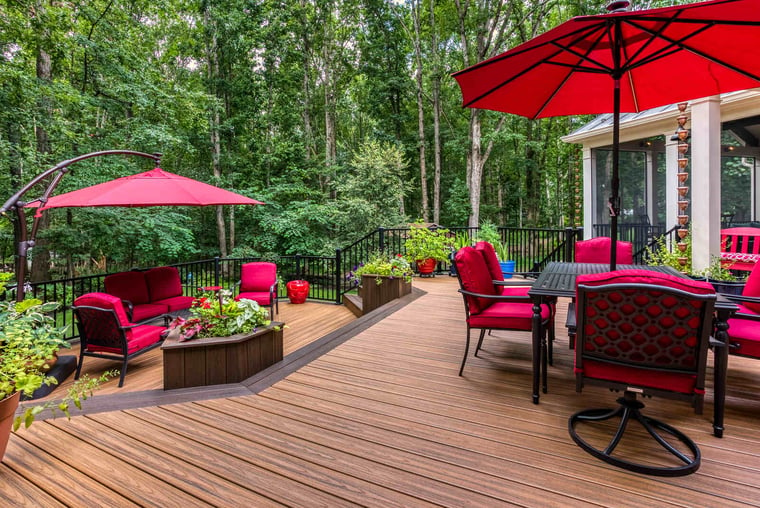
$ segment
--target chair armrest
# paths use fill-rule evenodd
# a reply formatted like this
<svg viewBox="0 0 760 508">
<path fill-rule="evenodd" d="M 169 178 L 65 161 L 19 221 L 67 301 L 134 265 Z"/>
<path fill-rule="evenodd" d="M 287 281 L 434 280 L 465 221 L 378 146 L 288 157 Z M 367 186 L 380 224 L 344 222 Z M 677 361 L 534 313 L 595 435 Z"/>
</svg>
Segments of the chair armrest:
<svg viewBox="0 0 760 508">
<path fill-rule="evenodd" d="M 126 310 L 127 316 L 130 322 L 132 321 L 134 306 L 132 302 L 128 300 L 122 300 L 122 304 L 126 307 Z"/>
<path fill-rule="evenodd" d="M 526 287 L 532 287 L 533 283 L 532 281 L 524 280 L 519 280 L 515 281 L 511 280 L 510 281 L 504 280 L 505 281 L 492 280 L 493 284 L 496 286 L 503 286 Z"/>
<path fill-rule="evenodd" d="M 756 303 L 760 304 L 760 297 L 752 297 L 748 296 L 738 295 L 723 293 L 718 293 L 725 298 L 731 301 Z"/>
<path fill-rule="evenodd" d="M 458 291 L 465 295 L 481 298 L 494 300 L 501 301 L 514 301 L 520 303 L 526 303 L 525 301 L 526 297 L 522 295 L 499 295 L 481 294 L 468 291 L 463 289 L 459 289 Z"/>
</svg>

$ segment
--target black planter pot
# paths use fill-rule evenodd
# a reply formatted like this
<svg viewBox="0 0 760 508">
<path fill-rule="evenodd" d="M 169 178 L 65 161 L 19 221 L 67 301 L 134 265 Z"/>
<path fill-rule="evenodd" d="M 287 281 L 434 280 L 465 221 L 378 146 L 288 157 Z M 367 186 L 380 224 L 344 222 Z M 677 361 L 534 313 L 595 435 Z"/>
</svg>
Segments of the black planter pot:
<svg viewBox="0 0 760 508">
<path fill-rule="evenodd" d="M 741 295 L 745 286 L 745 281 L 738 282 L 734 281 L 735 282 L 713 280 L 708 278 L 707 280 L 711 283 L 717 292 L 726 294 L 735 295 Z"/>
</svg>

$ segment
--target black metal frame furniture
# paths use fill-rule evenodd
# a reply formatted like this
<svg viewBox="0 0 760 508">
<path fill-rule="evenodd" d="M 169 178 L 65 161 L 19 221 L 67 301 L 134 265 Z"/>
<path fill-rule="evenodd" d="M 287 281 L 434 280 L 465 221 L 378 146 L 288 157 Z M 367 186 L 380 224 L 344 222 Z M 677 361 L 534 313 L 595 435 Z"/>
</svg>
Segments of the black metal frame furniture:
<svg viewBox="0 0 760 508">
<path fill-rule="evenodd" d="M 122 365 L 120 376 L 119 387 L 123 386 L 127 370 L 128 361 L 161 345 L 163 338 L 161 334 L 166 330 L 165 326 L 131 323 L 128 319 L 121 300 L 117 297 L 103 293 L 89 293 L 76 299 L 72 308 L 75 314 L 81 342 L 79 358 L 75 378 L 79 378 L 85 356 L 121 361 Z M 163 317 L 167 325 L 169 316 Z"/>
<path fill-rule="evenodd" d="M 612 409 L 590 409 L 579 411 L 570 417 L 567 427 L 572 438 L 583 450 L 604 461 L 627 470 L 658 476 L 682 476 L 696 471 L 700 467 L 701 455 L 696 443 L 678 429 L 641 413 L 643 406 L 636 396 L 661 396 L 689 401 L 697 414 L 702 414 L 708 349 L 717 295 L 709 284 L 640 270 L 625 270 L 579 277 L 577 289 L 578 329 L 575 363 L 576 389 L 579 393 L 586 383 L 604 386 L 625 393 L 618 400 L 619 407 Z M 648 433 L 666 452 L 665 458 L 659 456 L 647 463 L 629 459 L 618 453 L 618 447 L 631 421 L 638 421 Z M 578 428 L 620 417 L 619 425 L 606 446 L 597 448 L 579 434 Z M 675 465 L 668 465 L 667 453 L 676 457 Z M 595 436 L 604 431 L 596 429 Z"/>
<path fill-rule="evenodd" d="M 274 321 L 274 316 L 279 313 L 279 306 L 277 293 L 279 282 L 277 274 L 277 267 L 275 263 L 267 262 L 252 262 L 241 265 L 241 277 L 238 283 L 239 294 L 234 298 L 237 300 L 244 298 L 256 301 L 260 305 L 270 307 L 270 318 Z"/>
<path fill-rule="evenodd" d="M 461 377 L 469 353 L 471 328 L 480 329 L 480 334 L 474 355 L 480 351 L 487 330 L 507 330 L 532 331 L 534 305 L 525 301 L 525 296 L 517 295 L 503 295 L 494 284 L 485 261 L 481 253 L 472 247 L 464 247 L 458 251 L 454 259 L 460 287 L 459 291 L 463 296 L 467 328 L 465 351 L 459 373 Z M 552 314 L 548 305 L 541 305 L 540 313 L 542 329 L 546 328 Z M 545 365 L 547 361 L 546 348 L 542 352 L 542 360 Z"/>
</svg>

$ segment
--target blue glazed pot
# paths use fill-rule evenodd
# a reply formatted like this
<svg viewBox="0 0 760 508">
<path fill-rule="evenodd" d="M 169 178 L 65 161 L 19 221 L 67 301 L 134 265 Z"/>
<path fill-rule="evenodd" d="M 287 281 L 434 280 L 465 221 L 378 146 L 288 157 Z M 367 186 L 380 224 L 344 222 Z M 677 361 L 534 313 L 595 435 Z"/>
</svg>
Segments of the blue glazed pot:
<svg viewBox="0 0 760 508">
<path fill-rule="evenodd" d="M 510 260 L 508 261 L 503 261 L 499 263 L 504 277 L 505 279 L 512 278 L 512 274 L 514 273 L 515 269 L 515 261 Z"/>
</svg>

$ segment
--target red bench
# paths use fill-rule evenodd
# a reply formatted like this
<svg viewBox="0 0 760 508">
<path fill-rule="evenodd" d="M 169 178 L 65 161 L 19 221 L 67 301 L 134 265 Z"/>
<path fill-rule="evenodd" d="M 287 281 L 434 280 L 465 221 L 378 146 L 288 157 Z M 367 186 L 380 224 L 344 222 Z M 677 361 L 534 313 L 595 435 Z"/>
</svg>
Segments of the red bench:
<svg viewBox="0 0 760 508">
<path fill-rule="evenodd" d="M 140 322 L 168 313 L 190 308 L 194 297 L 183 295 L 181 281 L 176 267 L 157 267 L 144 271 L 136 271 L 122 272 L 106 276 L 104 280 L 105 292 L 122 300 L 132 322 Z"/>
<path fill-rule="evenodd" d="M 721 231 L 721 263 L 724 268 L 738 270 L 751 271 L 760 259 L 760 228 L 746 227 L 727 228 Z"/>
</svg>

